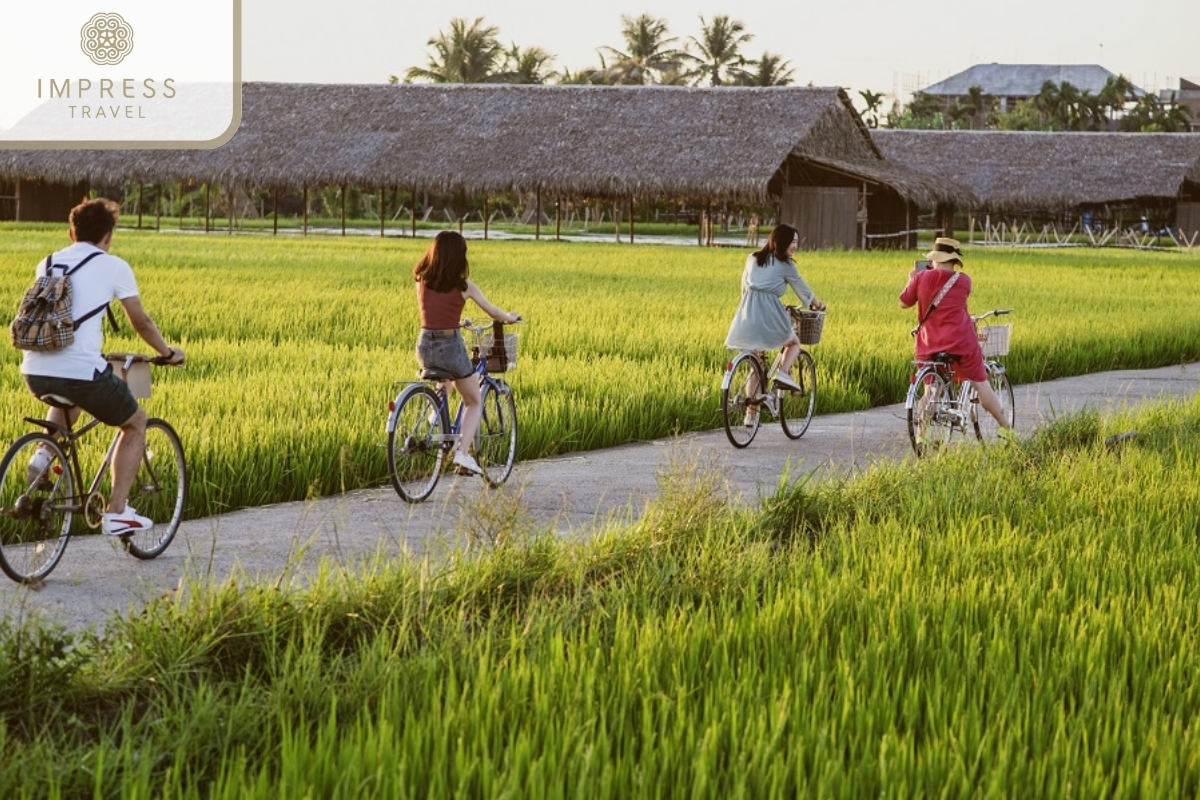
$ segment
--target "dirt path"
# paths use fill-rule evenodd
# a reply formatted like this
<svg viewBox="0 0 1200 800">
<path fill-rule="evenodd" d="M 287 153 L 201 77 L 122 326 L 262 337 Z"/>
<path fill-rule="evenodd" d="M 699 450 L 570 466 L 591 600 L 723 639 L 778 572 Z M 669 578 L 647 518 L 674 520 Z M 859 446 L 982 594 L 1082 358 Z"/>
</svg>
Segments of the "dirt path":
<svg viewBox="0 0 1200 800">
<path fill-rule="evenodd" d="M 174 593 L 192 579 L 220 583 L 234 575 L 245 581 L 291 582 L 313 573 L 323 561 L 340 569 L 374 557 L 392 558 L 456 542 L 461 520 L 469 520 L 484 486 L 478 479 L 449 476 L 440 483 L 430 501 L 412 507 L 399 499 L 390 486 L 307 502 L 272 505 L 185 522 L 168 552 L 151 562 L 133 560 L 102 535 L 75 536 L 55 571 L 41 587 L 21 587 L 0 576 L 0 607 L 10 620 L 38 617 L 77 629 L 102 625 L 113 616 L 139 612 L 151 598 Z M 720 430 L 519 464 L 504 492 L 543 525 L 550 525 L 567 535 L 584 535 L 606 525 L 636 519 L 657 489 L 657 478 L 674 461 L 715 466 L 724 473 L 734 497 L 746 503 L 774 491 L 785 470 L 796 481 L 810 474 L 850 474 L 881 458 L 907 458 L 910 454 L 902 405 L 816 417 L 802 440 L 787 440 L 777 425 L 765 426 L 748 449 L 733 450 Z M 1016 387 L 1018 430 L 1027 433 L 1048 419 L 1090 408 L 1105 410 L 1163 396 L 1191 396 L 1198 390 L 1199 363 L 1162 369 L 1109 372 Z"/>
</svg>

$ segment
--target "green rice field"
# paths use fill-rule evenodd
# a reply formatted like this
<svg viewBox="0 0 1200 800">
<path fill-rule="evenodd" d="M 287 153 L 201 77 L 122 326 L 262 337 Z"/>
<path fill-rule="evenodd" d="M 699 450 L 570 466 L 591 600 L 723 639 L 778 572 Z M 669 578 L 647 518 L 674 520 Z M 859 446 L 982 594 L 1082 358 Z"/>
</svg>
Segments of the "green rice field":
<svg viewBox="0 0 1200 800">
<path fill-rule="evenodd" d="M 412 380 L 416 366 L 412 351 L 418 326 L 411 268 L 430 240 L 166 233 L 118 230 L 113 251 L 133 263 L 144 302 L 168 339 L 188 351 L 186 370 L 158 370 L 148 412 L 171 420 L 184 440 L 193 480 L 188 517 L 385 483 L 384 421 L 397 381 Z M 519 458 L 527 459 L 717 427 L 719 381 L 727 355 L 722 341 L 738 300 L 740 272 L 748 250 L 623 244 L 471 241 L 472 275 L 495 303 L 523 314 L 518 368 L 507 376 L 517 392 L 520 427 Z M 1017 383 L 1100 370 L 1173 364 L 1200 358 L 1200 297 L 1195 290 L 1199 259 L 1182 255 L 1105 249 L 986 251 L 979 248 L 967 252 L 976 310 L 1013 306 L 1014 345 L 1006 364 Z M 896 299 L 915 253 L 820 252 L 799 254 L 801 272 L 830 307 L 822 343 L 815 348 L 820 382 L 819 414 L 899 402 L 906 388 L 913 313 L 900 311 Z M 64 226 L 20 226 L 0 225 L 0 293 L 15 306 L 39 259 L 66 243 Z M 9 349 L 10 368 L 0 373 L 0 440 L 12 440 L 42 408 L 24 389 L 17 372 L 18 353 Z M 123 335 L 108 337 L 112 351 L 140 348 L 126 323 Z"/>
<path fill-rule="evenodd" d="M 1107 420 L 1091 414 L 1057 420 L 1018 448 L 963 449 L 921 462 L 879 464 L 851 482 L 785 486 L 759 510 L 729 508 L 720 476 L 690 463 L 676 463 L 639 523 L 589 541 L 568 541 L 527 528 L 508 488 L 487 502 L 515 503 L 512 525 L 493 547 L 458 552 L 446 561 L 381 563 L 356 575 L 330 569 L 302 589 L 271 585 L 180 588 L 188 603 L 161 600 L 97 638 L 41 628 L 0 629 L 0 797 L 238 798 L 740 798 L 977 797 L 1180 798 L 1200 794 L 1199 649 L 1200 401 L 1151 405 Z M 1118 450 L 1104 445 L 1107 435 L 1133 428 L 1140 434 Z"/>
</svg>

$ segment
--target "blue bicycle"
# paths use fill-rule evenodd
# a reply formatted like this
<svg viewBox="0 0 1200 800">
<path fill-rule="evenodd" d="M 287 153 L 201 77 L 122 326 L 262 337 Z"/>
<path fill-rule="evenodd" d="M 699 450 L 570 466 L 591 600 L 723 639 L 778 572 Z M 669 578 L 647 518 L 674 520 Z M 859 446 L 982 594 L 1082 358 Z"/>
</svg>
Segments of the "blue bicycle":
<svg viewBox="0 0 1200 800">
<path fill-rule="evenodd" d="M 419 382 L 402 382 L 404 387 L 389 405 L 387 432 L 388 469 L 393 487 L 404 501 L 416 503 L 427 499 L 433 491 L 458 441 L 463 412 L 461 400 L 451 423 L 447 393 L 449 373 L 436 369 L 422 369 Z M 517 438 L 516 406 L 511 387 L 502 379 L 493 375 L 515 369 L 518 335 L 504 332 L 504 324 L 475 325 L 469 320 L 462 320 L 462 327 L 474 336 L 471 354 L 481 386 L 482 416 L 474 444 L 476 458 L 488 486 L 499 487 L 509 478 L 515 461 Z"/>
</svg>

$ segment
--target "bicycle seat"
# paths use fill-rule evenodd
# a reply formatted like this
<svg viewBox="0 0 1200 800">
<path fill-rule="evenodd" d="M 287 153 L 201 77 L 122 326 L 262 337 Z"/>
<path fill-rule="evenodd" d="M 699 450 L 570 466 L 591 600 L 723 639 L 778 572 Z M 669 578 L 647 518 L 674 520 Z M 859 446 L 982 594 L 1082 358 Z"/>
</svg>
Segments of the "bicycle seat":
<svg viewBox="0 0 1200 800">
<path fill-rule="evenodd" d="M 62 409 L 70 409 L 76 405 L 73 401 L 60 395 L 52 394 L 39 395 L 39 400 L 48 405 Z"/>
<path fill-rule="evenodd" d="M 444 370 L 436 368 L 424 368 L 419 371 L 419 376 L 422 380 L 443 381 L 456 379 L 450 373 Z"/>
<path fill-rule="evenodd" d="M 946 364 L 952 364 L 961 360 L 961 356 L 943 351 L 931 355 L 929 360 Z"/>
</svg>

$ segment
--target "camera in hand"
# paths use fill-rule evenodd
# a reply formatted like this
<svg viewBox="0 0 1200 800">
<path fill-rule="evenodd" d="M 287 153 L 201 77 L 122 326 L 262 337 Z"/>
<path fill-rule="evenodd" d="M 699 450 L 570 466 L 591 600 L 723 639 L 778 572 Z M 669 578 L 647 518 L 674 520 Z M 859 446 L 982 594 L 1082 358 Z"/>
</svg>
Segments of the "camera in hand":
<svg viewBox="0 0 1200 800">
<path fill-rule="evenodd" d="M 930 261 L 926 260 L 918 260 L 914 262 L 914 267 L 917 271 L 931 269 L 933 265 Z"/>
</svg>

